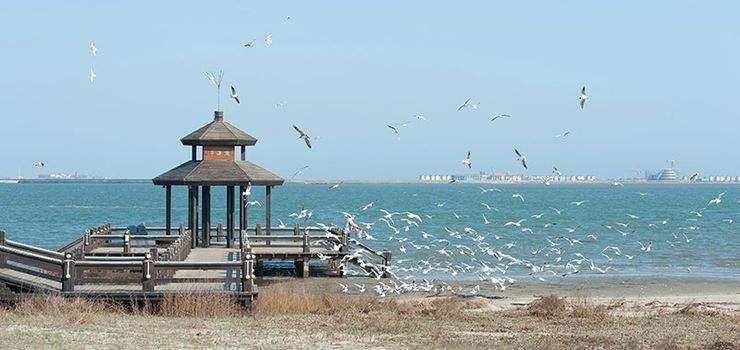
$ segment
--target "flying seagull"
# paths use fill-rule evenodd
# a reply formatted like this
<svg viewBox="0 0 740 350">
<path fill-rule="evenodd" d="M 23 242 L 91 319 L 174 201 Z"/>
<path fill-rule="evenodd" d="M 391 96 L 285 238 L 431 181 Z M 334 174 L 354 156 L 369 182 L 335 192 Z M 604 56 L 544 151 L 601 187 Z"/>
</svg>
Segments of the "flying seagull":
<svg viewBox="0 0 740 350">
<path fill-rule="evenodd" d="M 589 99 L 589 97 L 586 93 L 586 89 L 585 86 L 583 86 L 581 91 L 581 95 L 579 96 L 579 100 L 581 109 L 585 108 L 584 107 L 585 102 Z"/>
<path fill-rule="evenodd" d="M 563 138 L 563 139 L 567 137 L 570 133 L 570 131 L 567 131 L 563 133 L 555 136 L 557 138 Z"/>
<path fill-rule="evenodd" d="M 466 158 L 461 162 L 469 168 L 472 168 L 471 154 L 470 151 L 468 151 L 466 157 Z"/>
<path fill-rule="evenodd" d="M 463 108 L 467 108 L 469 105 L 469 103 L 471 99 L 469 97 L 458 109 L 458 111 L 462 110 Z"/>
<path fill-rule="evenodd" d="M 241 104 L 240 103 L 239 97 L 235 89 L 232 84 L 231 89 L 231 96 L 229 96 L 235 100 L 237 104 Z"/>
<path fill-rule="evenodd" d="M 507 114 L 499 114 L 492 117 L 491 122 L 495 121 L 496 119 L 503 118 L 511 118 L 511 116 Z"/>
<path fill-rule="evenodd" d="M 41 161 L 37 162 L 32 165 L 35 167 L 44 167 L 45 165 L 45 163 Z"/>
<path fill-rule="evenodd" d="M 292 178 L 293 178 L 300 174 L 306 169 L 310 166 L 306 165 L 302 167 L 293 174 Z"/>
<path fill-rule="evenodd" d="M 253 38 L 250 42 L 243 45 L 245 47 L 254 47 L 255 38 L 254 40 Z"/>
<path fill-rule="evenodd" d="M 272 36 L 270 33 L 264 40 L 265 45 L 270 46 L 273 42 Z"/>
<path fill-rule="evenodd" d="M 211 83 L 215 85 L 214 86 L 218 87 L 218 85 L 216 77 L 212 74 L 208 72 L 204 72 L 204 73 Z"/>
<path fill-rule="evenodd" d="M 394 134 L 398 135 L 399 134 L 399 130 L 395 127 L 391 125 L 387 125 L 387 127 L 391 129 L 394 133 Z"/>
<path fill-rule="evenodd" d="M 697 173 L 693 173 L 689 179 L 689 181 L 695 181 L 698 177 L 701 174 Z"/>
<path fill-rule="evenodd" d="M 526 156 L 522 155 L 516 148 L 514 150 L 516 155 L 518 156 L 517 160 L 520 161 L 525 169 L 528 169 Z"/>
<path fill-rule="evenodd" d="M 313 148 L 312 147 L 310 143 L 310 139 L 309 135 L 308 135 L 298 128 L 297 126 L 293 125 L 294 129 L 299 133 L 299 139 L 303 139 L 309 149 Z"/>
<path fill-rule="evenodd" d="M 559 175 L 557 176 L 562 176 L 562 174 L 557 167 L 553 167 L 553 173 Z"/>
<path fill-rule="evenodd" d="M 90 68 L 90 82 L 94 82 L 94 80 L 97 76 L 92 68 Z"/>
<path fill-rule="evenodd" d="M 94 42 L 90 42 L 90 48 L 93 55 L 94 56 L 98 55 L 97 54 L 98 49 L 95 45 Z"/>
</svg>

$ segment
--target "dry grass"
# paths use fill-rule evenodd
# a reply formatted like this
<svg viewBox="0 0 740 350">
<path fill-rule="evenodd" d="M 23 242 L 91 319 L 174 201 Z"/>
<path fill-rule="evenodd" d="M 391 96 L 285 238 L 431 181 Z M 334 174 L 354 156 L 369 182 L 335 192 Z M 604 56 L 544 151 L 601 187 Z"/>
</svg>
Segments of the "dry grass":
<svg viewBox="0 0 740 350">
<path fill-rule="evenodd" d="M 244 314 L 243 308 L 233 296 L 224 294 L 183 294 L 179 295 L 169 295 L 163 298 L 157 306 L 155 313 L 156 315 L 170 317 L 203 317 L 207 318 L 222 317 L 229 317 L 238 316 Z"/>
<path fill-rule="evenodd" d="M 72 299 L 68 299 L 58 296 L 45 295 L 47 296 L 37 296 L 26 299 L 16 304 L 8 311 L 21 315 L 43 315 L 55 318 L 63 318 L 66 322 L 74 324 L 81 324 L 91 321 L 93 315 L 105 312 L 115 312 L 120 310 L 102 302 L 78 298 Z"/>
<path fill-rule="evenodd" d="M 581 318 L 602 321 L 608 319 L 610 310 L 615 309 L 611 305 L 599 304 L 594 303 L 583 297 L 577 297 L 572 301 L 568 301 L 565 297 L 561 297 L 554 295 L 549 295 L 537 299 L 531 302 L 527 307 L 527 312 L 531 315 L 543 318 Z"/>
</svg>

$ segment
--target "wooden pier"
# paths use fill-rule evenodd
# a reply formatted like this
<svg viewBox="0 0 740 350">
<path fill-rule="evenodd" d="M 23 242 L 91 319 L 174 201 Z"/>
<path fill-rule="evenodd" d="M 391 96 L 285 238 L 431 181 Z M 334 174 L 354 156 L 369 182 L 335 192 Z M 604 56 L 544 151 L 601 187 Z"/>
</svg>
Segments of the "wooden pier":
<svg viewBox="0 0 740 350">
<path fill-rule="evenodd" d="M 218 234 L 209 247 L 192 248 L 193 233 L 182 225 L 170 235 L 165 234 L 166 228 L 146 228 L 146 234 L 131 234 L 128 229 L 102 225 L 87 231 L 76 239 L 55 251 L 24 244 L 7 239 L 5 232 L 0 231 L 0 301 L 14 301 L 36 294 L 56 295 L 126 301 L 139 300 L 156 301 L 169 294 L 227 293 L 248 304 L 257 296 L 261 270 L 265 263 L 278 260 L 295 262 L 295 277 L 308 277 L 310 264 L 325 264 L 325 273 L 340 277 L 345 277 L 349 265 L 360 266 L 371 275 L 383 276 L 389 265 L 390 256 L 389 252 L 379 253 L 349 238 L 349 234 L 337 229 L 324 230 L 313 228 L 276 229 L 269 237 L 260 227 L 242 230 L 239 240 L 239 247 L 229 248 Z M 218 225 L 213 231 L 220 232 Z"/>
</svg>

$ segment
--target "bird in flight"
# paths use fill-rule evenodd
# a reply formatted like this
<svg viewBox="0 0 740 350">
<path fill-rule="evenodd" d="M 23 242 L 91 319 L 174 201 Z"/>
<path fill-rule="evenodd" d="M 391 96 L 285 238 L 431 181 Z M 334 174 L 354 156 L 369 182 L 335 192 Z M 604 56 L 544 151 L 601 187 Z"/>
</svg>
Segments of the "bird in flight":
<svg viewBox="0 0 740 350">
<path fill-rule="evenodd" d="M 235 89 L 232 84 L 231 89 L 231 96 L 229 96 L 235 100 L 237 104 L 241 104 L 240 103 L 239 97 Z"/>
<path fill-rule="evenodd" d="M 293 178 L 300 174 L 306 169 L 310 166 L 306 165 L 302 167 L 293 174 L 292 178 Z"/>
<path fill-rule="evenodd" d="M 466 108 L 478 109 L 478 105 L 480 104 L 469 102 L 472 100 L 469 98 L 458 108 L 458 112 L 459 111 Z"/>
<path fill-rule="evenodd" d="M 518 193 L 516 193 L 511 196 L 513 198 L 518 198 L 523 202 L 525 201 L 522 195 Z"/>
<path fill-rule="evenodd" d="M 692 174 L 689 179 L 689 181 L 695 181 L 698 177 L 700 175 L 697 171 L 697 173 Z"/>
<path fill-rule="evenodd" d="M 95 45 L 94 42 L 90 42 L 90 48 L 93 56 L 96 56 L 97 54 L 98 49 Z"/>
<path fill-rule="evenodd" d="M 468 151 L 466 156 L 465 159 L 461 160 L 463 161 L 461 162 L 469 168 L 472 168 L 471 154 L 470 151 Z"/>
<path fill-rule="evenodd" d="M 297 127 L 298 126 L 293 125 L 294 129 L 299 133 L 299 139 L 305 140 L 304 141 L 305 143 L 310 150 L 312 147 L 310 143 L 310 136 L 305 133 Z"/>
<path fill-rule="evenodd" d="M 563 138 L 563 139 L 567 137 L 570 133 L 570 131 L 565 131 L 565 132 L 555 136 L 557 138 Z"/>
<path fill-rule="evenodd" d="M 557 167 L 553 167 L 553 173 L 559 176 L 562 176 L 562 174 Z"/>
<path fill-rule="evenodd" d="M 251 41 L 243 45 L 245 47 L 254 47 L 254 45 L 255 39 L 252 39 Z"/>
<path fill-rule="evenodd" d="M 399 131 L 398 128 L 395 127 L 391 125 L 387 125 L 387 127 L 391 129 L 394 133 L 394 134 L 399 135 Z"/>
<path fill-rule="evenodd" d="M 590 97 L 586 94 L 586 88 L 584 85 L 581 90 L 581 95 L 579 96 L 579 100 L 581 109 L 583 109 L 586 102 Z"/>
<path fill-rule="evenodd" d="M 725 194 L 725 192 L 721 192 L 716 198 L 714 198 L 707 203 L 708 207 L 709 205 L 718 204 L 722 202 L 722 198 Z"/>
<path fill-rule="evenodd" d="M 32 165 L 35 167 L 44 167 L 45 165 L 45 163 L 41 161 L 37 162 Z"/>
<path fill-rule="evenodd" d="M 94 82 L 94 80 L 97 76 L 92 68 L 90 68 L 90 74 L 89 76 L 90 82 Z"/>
<path fill-rule="evenodd" d="M 273 42 L 272 36 L 270 33 L 264 40 L 265 45 L 270 46 Z"/>
<path fill-rule="evenodd" d="M 517 154 L 517 160 L 520 161 L 525 169 L 528 169 L 526 156 L 522 155 L 516 148 L 514 149 L 516 156 Z"/>
<path fill-rule="evenodd" d="M 212 74 L 208 72 L 204 72 L 205 75 L 214 86 L 218 87 L 219 85 L 217 82 L 217 81 L 216 77 Z"/>
<path fill-rule="evenodd" d="M 495 121 L 496 119 L 503 118 L 511 118 L 511 116 L 507 114 L 499 114 L 492 117 L 491 122 Z"/>
</svg>

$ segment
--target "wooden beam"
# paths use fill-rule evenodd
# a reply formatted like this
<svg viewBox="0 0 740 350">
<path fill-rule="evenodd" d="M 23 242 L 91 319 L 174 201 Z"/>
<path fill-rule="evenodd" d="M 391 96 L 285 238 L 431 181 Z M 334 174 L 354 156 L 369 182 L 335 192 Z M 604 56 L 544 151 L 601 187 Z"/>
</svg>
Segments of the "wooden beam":
<svg viewBox="0 0 740 350">
<path fill-rule="evenodd" d="M 246 160 L 246 146 L 242 145 L 243 146 L 240 146 L 241 159 L 242 161 Z"/>
<path fill-rule="evenodd" d="M 226 222 L 227 227 L 226 238 L 226 242 L 227 248 L 233 248 L 234 236 L 234 186 L 227 186 L 226 191 L 226 211 L 227 215 Z"/>
<path fill-rule="evenodd" d="M 201 247 L 209 247 L 210 241 L 210 231 L 211 227 L 210 216 L 211 212 L 210 197 L 210 186 L 202 186 L 202 222 L 201 224 L 202 228 Z"/>
<path fill-rule="evenodd" d="M 246 189 L 246 187 L 244 186 L 240 186 L 239 189 L 239 228 L 240 232 L 248 227 L 246 226 L 245 222 L 245 206 L 246 202 L 243 194 Z"/>
<path fill-rule="evenodd" d="M 271 233 L 271 198 L 272 186 L 266 186 L 265 205 L 265 229 L 266 235 L 270 235 Z"/>
<path fill-rule="evenodd" d="M 165 205 L 165 230 L 167 235 L 171 235 L 171 228 L 172 224 L 171 220 L 172 218 L 172 189 L 170 184 L 165 187 L 166 196 Z"/>
<path fill-rule="evenodd" d="M 191 158 L 193 161 L 197 160 L 197 146 L 193 144 L 191 153 Z"/>
</svg>

